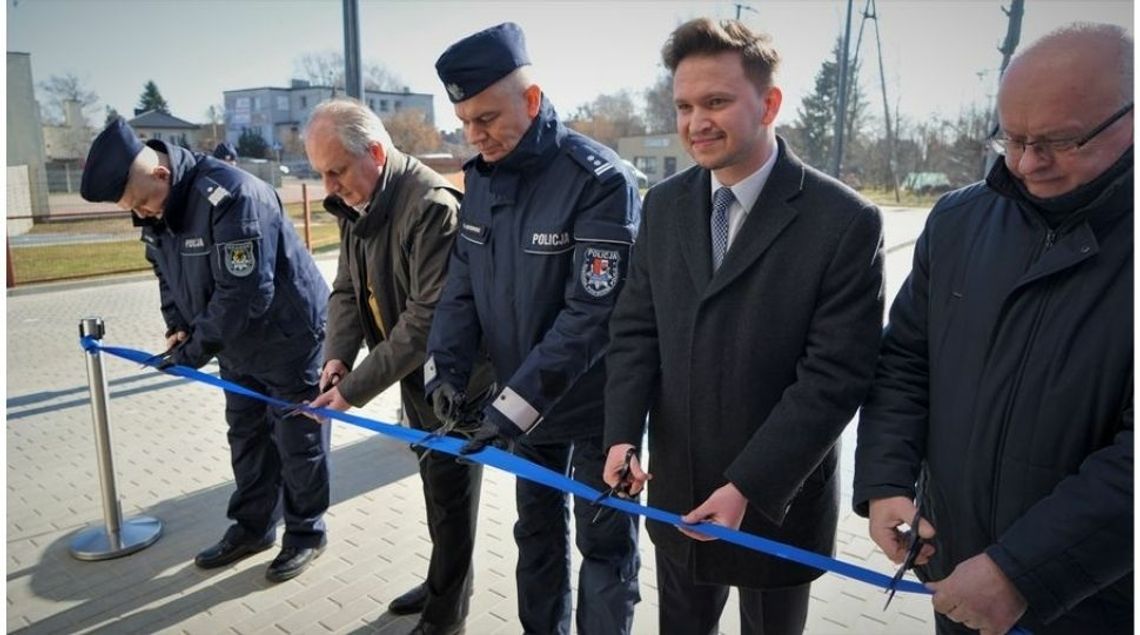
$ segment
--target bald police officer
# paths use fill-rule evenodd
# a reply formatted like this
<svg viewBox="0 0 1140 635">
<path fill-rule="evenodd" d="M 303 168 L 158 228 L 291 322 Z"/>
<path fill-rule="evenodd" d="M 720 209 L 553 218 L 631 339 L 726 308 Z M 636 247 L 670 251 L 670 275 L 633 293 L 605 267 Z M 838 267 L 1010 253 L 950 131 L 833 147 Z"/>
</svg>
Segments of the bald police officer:
<svg viewBox="0 0 1140 635">
<path fill-rule="evenodd" d="M 511 437 L 517 455 L 602 490 L 602 443 L 604 368 L 602 358 L 608 344 L 607 321 L 626 272 L 641 212 L 638 192 L 615 152 L 564 126 L 530 74 L 523 33 L 517 25 L 508 22 L 472 35 L 450 46 L 437 61 L 437 70 L 470 142 L 480 154 L 465 164 L 465 192 L 460 211 L 460 227 L 443 295 L 437 307 L 429 339 L 424 381 L 440 418 L 449 419 L 464 400 L 463 391 L 483 336 L 502 390 L 483 411 L 483 427 L 472 446 Z M 513 530 L 519 550 L 517 570 L 519 619 L 526 633 L 569 633 L 571 612 L 568 504 L 565 494 L 521 478 L 516 485 L 518 520 Z M 576 540 L 583 559 L 578 582 L 577 632 L 587 635 L 629 633 L 638 592 L 637 521 L 631 516 L 603 507 L 597 518 L 588 501 L 575 500 Z"/>
<path fill-rule="evenodd" d="M 167 326 L 165 362 L 198 369 L 217 356 L 222 378 L 291 403 L 313 399 L 318 393 L 319 362 L 329 290 L 284 213 L 275 191 L 264 182 L 221 161 L 152 139 L 144 145 L 120 117 L 111 123 L 93 142 L 82 179 L 81 195 L 90 202 L 111 202 L 132 212 L 159 283 L 162 313 Z M 274 545 L 277 522 L 285 517 L 284 546 L 265 574 L 276 583 L 297 576 L 320 554 L 326 544 L 324 514 L 329 504 L 328 428 L 304 416 L 283 417 L 282 409 L 227 391 L 225 412 L 236 487 L 226 514 L 234 522 L 220 541 L 196 555 L 195 564 L 204 569 L 222 567 Z"/>
</svg>

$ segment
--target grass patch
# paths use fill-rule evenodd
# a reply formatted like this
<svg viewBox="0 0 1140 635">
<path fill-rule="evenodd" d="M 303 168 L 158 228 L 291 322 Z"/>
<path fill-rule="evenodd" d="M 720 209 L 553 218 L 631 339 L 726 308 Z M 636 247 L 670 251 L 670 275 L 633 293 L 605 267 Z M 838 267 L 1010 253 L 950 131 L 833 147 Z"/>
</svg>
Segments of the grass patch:
<svg viewBox="0 0 1140 635">
<path fill-rule="evenodd" d="M 10 251 L 16 284 L 99 276 L 117 273 L 150 270 L 150 265 L 145 259 L 145 247 L 138 237 L 138 229 L 123 224 L 122 220 L 111 219 L 37 225 L 28 233 L 41 234 L 112 234 L 123 239 L 104 242 L 80 242 L 52 245 L 12 246 Z M 339 245 L 338 227 L 335 222 L 323 221 L 310 224 L 313 253 L 335 251 Z M 299 220 L 292 219 L 298 236 L 304 241 L 304 228 Z"/>
<path fill-rule="evenodd" d="M 865 188 L 858 192 L 877 205 L 897 207 L 897 206 L 927 208 L 931 208 L 941 196 L 940 194 L 919 194 L 906 190 L 899 189 L 900 200 L 896 201 L 893 190 L 869 188 Z"/>
<path fill-rule="evenodd" d="M 102 275 L 117 273 L 148 270 L 151 266 L 145 259 L 145 245 L 137 239 L 98 243 L 69 244 L 27 247 L 12 247 L 10 251 L 15 280 L 17 284 Z"/>
</svg>

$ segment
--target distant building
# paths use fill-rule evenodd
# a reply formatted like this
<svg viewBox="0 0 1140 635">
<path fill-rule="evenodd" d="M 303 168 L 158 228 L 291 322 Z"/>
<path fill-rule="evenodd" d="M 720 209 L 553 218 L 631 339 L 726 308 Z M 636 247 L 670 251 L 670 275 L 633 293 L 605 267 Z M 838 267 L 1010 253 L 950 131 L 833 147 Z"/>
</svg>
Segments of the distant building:
<svg viewBox="0 0 1140 635">
<path fill-rule="evenodd" d="M 264 87 L 224 91 L 225 119 L 225 140 L 236 145 L 244 130 L 249 129 L 259 134 L 273 150 L 281 152 L 282 158 L 303 157 L 303 143 L 301 139 L 301 128 L 314 107 L 322 101 L 336 95 L 344 96 L 342 89 L 325 86 L 315 86 L 304 80 L 294 79 L 288 88 Z M 403 92 L 366 90 L 363 101 L 381 118 L 410 107 L 423 111 L 427 122 L 434 125 L 433 94 L 411 93 L 406 87 Z"/>
<path fill-rule="evenodd" d="M 19 52 L 7 52 L 6 75 L 6 94 L 7 198 L 6 213 L 8 217 L 7 226 L 10 233 L 21 233 L 31 226 L 31 222 L 24 218 L 11 219 L 12 217 L 45 216 L 49 213 L 45 168 L 46 158 L 43 135 L 38 108 L 35 99 L 30 54 Z"/>
<path fill-rule="evenodd" d="M 676 133 L 623 137 L 618 140 L 617 152 L 624 159 L 631 162 L 635 167 L 646 175 L 651 186 L 693 165 L 694 162 L 684 149 Z"/>
<path fill-rule="evenodd" d="M 89 126 L 85 119 L 80 102 L 69 100 L 63 103 L 64 121 L 57 125 L 53 124 L 44 125 L 42 129 L 47 162 L 46 167 L 48 188 L 50 192 L 79 192 L 80 178 L 89 146 L 99 131 Z"/>
<path fill-rule="evenodd" d="M 142 113 L 127 122 L 135 131 L 140 139 L 146 140 L 153 139 L 193 148 L 198 137 L 199 125 L 192 123 L 169 114 L 155 110 L 151 110 Z"/>
</svg>

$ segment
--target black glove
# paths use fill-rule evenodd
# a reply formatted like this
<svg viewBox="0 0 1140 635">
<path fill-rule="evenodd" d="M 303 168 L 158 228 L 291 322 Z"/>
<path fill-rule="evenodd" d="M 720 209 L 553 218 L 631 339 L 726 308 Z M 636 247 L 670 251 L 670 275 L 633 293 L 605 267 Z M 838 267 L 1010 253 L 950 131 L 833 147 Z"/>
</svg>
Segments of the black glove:
<svg viewBox="0 0 1140 635">
<path fill-rule="evenodd" d="M 469 440 L 459 451 L 461 455 L 473 454 L 482 450 L 489 445 L 508 452 L 512 452 L 515 439 L 521 435 L 521 431 L 509 421 L 501 424 L 496 416 L 484 412 L 479 425 L 470 436 Z"/>
<path fill-rule="evenodd" d="M 197 338 L 190 336 L 171 350 L 168 355 L 164 355 L 163 359 L 157 367 L 160 370 L 165 370 L 174 365 L 179 365 L 199 369 L 207 364 L 221 348 L 221 346 L 201 341 Z"/>
<path fill-rule="evenodd" d="M 465 393 L 446 383 L 441 383 L 429 396 L 435 414 L 445 429 L 450 429 L 456 425 L 466 401 Z"/>
</svg>

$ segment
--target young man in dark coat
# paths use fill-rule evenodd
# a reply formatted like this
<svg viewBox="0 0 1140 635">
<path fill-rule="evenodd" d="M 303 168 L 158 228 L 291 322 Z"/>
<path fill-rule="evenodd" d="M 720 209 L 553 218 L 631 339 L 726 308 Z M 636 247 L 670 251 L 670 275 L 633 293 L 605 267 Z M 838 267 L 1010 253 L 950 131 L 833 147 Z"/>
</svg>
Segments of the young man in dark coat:
<svg viewBox="0 0 1140 635">
<path fill-rule="evenodd" d="M 324 391 L 311 405 L 341 410 L 363 405 L 399 381 L 404 418 L 413 429 L 433 430 L 441 425 L 425 398 L 422 373 L 429 328 L 446 276 L 448 259 L 456 236 L 459 191 L 440 175 L 396 148 L 378 116 L 356 100 L 339 99 L 323 102 L 313 110 L 304 135 L 309 162 L 322 177 L 328 196 L 324 205 L 338 220 L 341 242 L 337 272 L 329 302 L 329 322 L 321 378 Z M 471 560 L 474 546 L 482 465 L 458 462 L 450 455 L 418 449 L 432 551 L 425 582 L 392 601 L 388 610 L 398 614 L 422 612 L 413 634 L 440 635 L 462 631 L 468 612 L 473 576 Z M 491 382 L 489 364 L 477 364 L 469 391 L 474 395 Z M 355 364 L 362 343 L 368 346 L 368 354 Z"/>
<path fill-rule="evenodd" d="M 774 131 L 782 95 L 773 78 L 779 58 L 767 37 L 752 32 L 740 22 L 697 19 L 676 28 L 663 50 L 664 63 L 673 72 L 679 136 L 697 165 L 653 187 L 646 196 L 644 218 L 627 285 L 612 316 L 606 399 L 607 483 L 617 485 L 628 449 L 640 447 L 647 417 L 651 480 L 649 504 L 683 514 L 686 522 L 710 521 L 829 555 L 833 550 L 838 512 L 837 439 L 863 399 L 873 372 L 883 307 L 881 218 L 876 208 L 848 188 L 800 162 Z M 801 633 L 806 620 L 810 584 L 821 572 L 712 540 L 691 529 L 646 523 L 656 548 L 661 633 L 689 635 L 715 633 L 730 586 L 739 587 L 742 633 Z M 630 483 L 636 493 L 649 477 L 634 458 Z"/>
<path fill-rule="evenodd" d="M 913 269 L 892 306 L 875 383 L 860 421 L 854 492 L 855 510 L 870 517 L 870 536 L 893 561 L 902 562 L 906 548 L 899 524 L 911 523 L 921 502 L 920 535 L 931 541 L 918 555 L 918 577 L 931 582 L 938 633 L 1004 633 L 1017 623 L 1036 633 L 1132 633 L 1133 601 L 1133 192 L 1132 41 L 1119 26 L 1072 25 L 1043 37 L 1014 58 L 1002 79 L 998 100 L 1000 130 L 994 141 L 1005 152 L 984 181 L 945 196 L 934 208 L 915 247 Z M 920 473 L 925 474 L 925 490 L 915 492 Z"/>
</svg>

